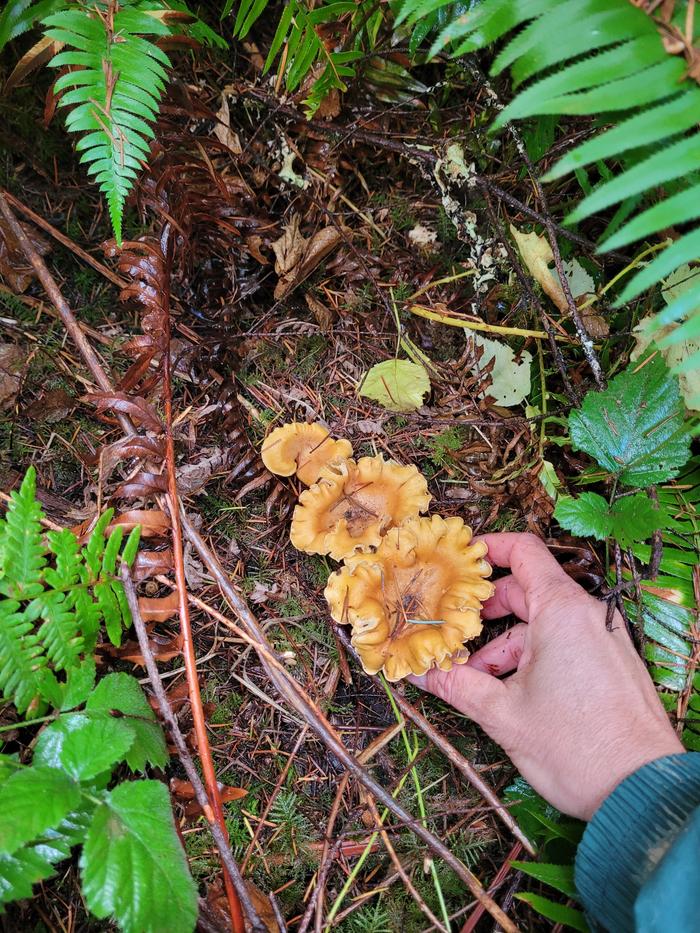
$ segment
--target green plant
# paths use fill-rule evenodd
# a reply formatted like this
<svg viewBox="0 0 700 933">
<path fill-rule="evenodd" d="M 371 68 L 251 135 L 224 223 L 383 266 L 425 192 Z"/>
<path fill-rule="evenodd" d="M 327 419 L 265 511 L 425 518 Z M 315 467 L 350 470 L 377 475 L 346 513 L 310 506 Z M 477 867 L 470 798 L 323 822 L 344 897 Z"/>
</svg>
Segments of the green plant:
<svg viewBox="0 0 700 933">
<path fill-rule="evenodd" d="M 0 13 L 0 51 L 11 40 L 39 24 L 43 27 L 43 38 L 20 60 L 18 71 L 21 76 L 43 63 L 47 49 L 54 52 L 49 66 L 62 70 L 51 92 L 59 98 L 59 106 L 69 108 L 66 125 L 69 132 L 82 134 L 76 146 L 80 158 L 106 198 L 115 235 L 120 244 L 125 200 L 143 163 L 147 160 L 153 132 L 152 123 L 157 119 L 171 61 L 158 44 L 185 31 L 192 39 L 226 46 L 216 34 L 190 13 L 180 0 L 99 0 L 89 3 L 84 0 L 11 0 Z"/>
<path fill-rule="evenodd" d="M 640 363 L 633 364 L 613 379 L 605 391 L 588 393 L 580 409 L 574 410 L 569 415 L 569 430 L 572 446 L 587 453 L 597 461 L 601 470 L 593 475 L 596 479 L 608 482 L 611 490 L 608 502 L 596 493 L 587 492 L 577 497 L 560 496 L 554 513 L 561 525 L 576 534 L 604 540 L 613 536 L 624 548 L 647 540 L 657 529 L 674 527 L 671 515 L 665 505 L 653 502 L 642 492 L 631 494 L 621 492 L 622 487 L 645 488 L 674 478 L 690 457 L 690 431 L 676 378 L 671 375 L 660 354 L 653 351 Z"/>
<path fill-rule="evenodd" d="M 315 78 L 305 102 L 309 116 L 313 115 L 330 92 L 347 90 L 345 80 L 355 76 L 355 62 L 363 56 L 363 40 L 372 47 L 383 18 L 382 7 L 371 0 L 324 0 L 316 5 L 299 0 L 290 0 L 284 6 L 264 67 L 265 74 L 281 54 L 286 89 L 290 92 L 297 90 L 308 75 L 313 74 Z M 238 5 L 233 31 L 238 38 L 244 38 L 269 5 L 269 0 L 242 0 Z M 233 8 L 234 0 L 226 0 L 222 16 L 226 16 Z"/>
<path fill-rule="evenodd" d="M 0 688 L 6 700 L 31 719 L 3 727 L 0 732 L 42 725 L 33 746 L 31 763 L 15 755 L 0 754 L 0 904 L 31 896 L 33 884 L 52 876 L 76 846 L 81 846 L 80 867 L 83 896 L 88 909 L 98 918 L 112 917 L 122 930 L 137 933 L 148 928 L 187 932 L 194 928 L 197 911 L 196 893 L 174 826 L 167 789 L 160 782 L 143 779 L 112 784 L 115 770 L 124 764 L 130 772 L 144 772 L 149 765 L 164 768 L 168 757 L 163 733 L 137 680 L 126 673 L 107 674 L 95 684 L 94 650 L 102 622 L 112 643 L 118 644 L 130 617 L 121 582 L 116 577 L 117 563 L 133 561 L 138 543 L 138 530 L 133 531 L 124 545 L 119 525 L 105 538 L 112 512 L 103 515 L 83 548 L 70 530 L 42 532 L 42 511 L 35 498 L 35 471 L 30 468 L 19 491 L 12 493 L 6 517 L 0 523 Z"/>
<path fill-rule="evenodd" d="M 540 861 L 512 861 L 512 866 L 563 895 L 569 900 L 579 901 L 574 882 L 574 861 L 577 847 L 586 826 L 580 821 L 564 816 L 537 794 L 524 779 L 519 777 L 504 793 L 504 797 L 511 805 L 511 812 L 530 840 L 537 846 Z M 517 898 L 527 903 L 541 916 L 572 929 L 587 933 L 588 929 L 583 913 L 579 909 L 531 892 L 516 894 Z"/>
<path fill-rule="evenodd" d="M 516 29 L 520 29 L 496 56 L 491 73 L 499 74 L 509 67 L 518 94 L 495 120 L 494 131 L 513 120 L 544 115 L 593 115 L 600 118 L 600 130 L 562 157 L 544 177 L 551 182 L 594 165 L 603 178 L 568 215 L 571 224 L 618 206 L 603 235 L 601 251 L 613 250 L 700 218 L 700 140 L 697 117 L 700 89 L 685 59 L 694 60 L 699 24 L 695 23 L 693 35 L 686 35 L 689 2 L 674 3 L 648 13 L 628 0 L 544 0 L 517 4 L 507 0 L 484 0 L 447 24 L 433 43 L 431 55 L 446 48 L 457 57 L 494 44 Z M 619 303 L 630 301 L 700 254 L 700 229 L 695 226 L 673 241 L 648 265 L 638 271 L 620 294 Z M 700 284 L 696 284 L 656 316 L 656 329 L 685 318 L 685 323 L 660 339 L 667 347 L 700 335 Z M 404 0 L 396 20 L 415 28 L 447 5 L 445 0 Z M 700 352 L 681 364 L 689 371 L 700 366 Z"/>
</svg>

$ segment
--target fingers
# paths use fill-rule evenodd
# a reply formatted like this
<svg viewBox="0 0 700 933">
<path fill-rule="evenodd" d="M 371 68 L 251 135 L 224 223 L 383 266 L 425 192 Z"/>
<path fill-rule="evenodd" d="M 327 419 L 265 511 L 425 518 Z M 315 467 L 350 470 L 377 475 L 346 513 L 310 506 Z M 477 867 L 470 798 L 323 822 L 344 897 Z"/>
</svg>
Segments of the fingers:
<svg viewBox="0 0 700 933">
<path fill-rule="evenodd" d="M 510 567 L 514 579 L 522 589 L 527 608 L 531 613 L 533 609 L 533 600 L 541 601 L 540 597 L 547 597 L 554 593 L 561 597 L 571 596 L 574 592 L 584 594 L 582 588 L 572 581 L 558 563 L 542 540 L 534 535 L 526 533 L 496 533 L 480 536 L 488 547 L 487 559 L 497 566 Z"/>
<path fill-rule="evenodd" d="M 471 655 L 467 663 L 469 667 L 494 676 L 499 676 L 516 670 L 522 656 L 527 628 L 526 624 L 520 623 L 493 639 L 480 649 Z"/>
<path fill-rule="evenodd" d="M 506 717 L 507 693 L 504 684 L 494 677 L 466 665 L 457 665 L 449 672 L 432 669 L 421 677 L 412 676 L 408 678 L 413 684 L 442 699 L 489 731 L 496 727 Z"/>
<path fill-rule="evenodd" d="M 512 613 L 524 621 L 529 621 L 528 610 L 524 592 L 522 586 L 510 575 L 495 581 L 495 594 L 487 600 L 482 609 L 482 616 L 486 619 L 495 619 Z"/>
</svg>

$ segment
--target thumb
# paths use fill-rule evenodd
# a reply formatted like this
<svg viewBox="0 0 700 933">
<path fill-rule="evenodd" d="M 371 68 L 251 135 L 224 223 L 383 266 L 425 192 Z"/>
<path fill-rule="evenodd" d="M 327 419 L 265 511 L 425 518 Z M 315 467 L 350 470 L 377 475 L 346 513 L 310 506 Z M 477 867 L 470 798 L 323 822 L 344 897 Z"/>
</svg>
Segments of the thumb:
<svg viewBox="0 0 700 933">
<path fill-rule="evenodd" d="M 407 678 L 414 685 L 440 698 L 476 722 L 488 732 L 498 728 L 499 724 L 508 717 L 508 693 L 504 683 L 494 677 L 475 668 L 463 664 L 456 665 L 449 671 L 444 671 L 434 668 L 420 677 L 412 675 Z"/>
</svg>

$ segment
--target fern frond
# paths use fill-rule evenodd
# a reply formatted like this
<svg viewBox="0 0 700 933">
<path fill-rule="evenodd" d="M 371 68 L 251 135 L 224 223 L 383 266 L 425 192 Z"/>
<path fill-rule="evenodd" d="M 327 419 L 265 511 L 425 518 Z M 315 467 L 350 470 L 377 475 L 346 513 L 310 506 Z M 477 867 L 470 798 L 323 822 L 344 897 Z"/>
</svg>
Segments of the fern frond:
<svg viewBox="0 0 700 933">
<path fill-rule="evenodd" d="M 32 0 L 9 0 L 0 12 L 0 52 L 8 42 L 28 31 L 43 18 L 64 5 L 63 0 L 40 0 L 36 3 L 32 3 Z"/>
<path fill-rule="evenodd" d="M 43 589 L 40 579 L 45 563 L 40 521 L 42 516 L 41 508 L 35 497 L 36 485 L 36 473 L 33 467 L 28 470 L 19 490 L 11 493 L 7 515 L 2 527 L 2 544 L 0 551 L 2 562 L 0 569 L 0 594 L 16 599 L 31 599 L 40 594 Z"/>
<path fill-rule="evenodd" d="M 662 37 L 664 31 L 650 13 L 626 0 L 522 0 L 484 0 L 446 26 L 432 46 L 433 54 L 447 47 L 456 56 L 492 45 L 520 27 L 497 55 L 492 68 L 494 75 L 510 68 L 513 84 L 521 90 L 495 121 L 494 131 L 509 121 L 547 114 L 609 116 L 609 125 L 562 157 L 543 178 L 550 182 L 584 166 L 608 160 L 606 176 L 573 210 L 566 221 L 572 223 L 617 208 L 600 245 L 601 252 L 617 249 L 664 230 L 697 220 L 700 216 L 700 131 L 698 125 L 700 90 L 683 57 L 670 52 Z M 633 276 L 618 298 L 618 305 L 633 300 L 679 268 L 700 258 L 700 228 L 686 232 Z M 659 314 L 658 325 L 687 318 L 686 322 L 663 339 L 669 344 L 700 334 L 700 289 L 692 289 Z M 414 25 L 446 5 L 444 0 L 404 0 L 398 18 Z M 688 370 L 700 365 L 700 352 L 682 364 Z M 682 26 L 682 8 L 674 13 Z"/>
<path fill-rule="evenodd" d="M 285 86 L 290 93 L 296 91 L 313 68 L 320 72 L 305 103 L 308 115 L 313 115 L 326 95 L 333 89 L 346 91 L 345 79 L 356 75 L 351 63 L 363 56 L 360 48 L 330 48 L 321 33 L 322 28 L 338 30 L 343 17 L 363 15 L 364 3 L 357 3 L 350 0 L 328 0 L 315 6 L 300 0 L 290 0 L 285 6 L 277 26 L 264 67 L 264 74 L 269 70 L 285 47 Z M 244 38 L 267 7 L 269 0 L 240 0 L 232 32 L 239 38 Z M 224 14 L 233 6 L 227 3 Z"/>
<path fill-rule="evenodd" d="M 65 50 L 57 54 L 50 63 L 52 67 L 72 69 L 61 74 L 55 84 L 55 92 L 62 95 L 59 105 L 72 108 L 65 121 L 69 131 L 83 134 L 76 148 L 82 152 L 80 162 L 88 165 L 88 174 L 93 176 L 106 198 L 116 238 L 121 244 L 123 211 L 126 197 L 149 150 L 149 141 L 154 136 L 151 124 L 157 115 L 170 64 L 167 55 L 147 37 L 169 36 L 170 28 L 159 19 L 133 7 L 119 9 L 116 3 L 110 3 L 105 11 L 96 10 L 89 16 L 84 8 L 73 7 L 45 18 L 46 36 L 64 45 Z"/>
<path fill-rule="evenodd" d="M 42 694 L 42 687 L 39 673 L 46 664 L 46 658 L 38 638 L 33 632 L 33 625 L 20 610 L 20 605 L 17 601 L 9 599 L 0 599 L 0 690 L 5 699 L 13 702 L 20 714 L 24 713 Z"/>
<path fill-rule="evenodd" d="M 84 650 L 84 640 L 80 630 L 80 623 L 74 608 L 74 594 L 54 591 L 48 591 L 30 603 L 26 611 L 26 618 L 33 620 L 40 617 L 44 620 L 38 631 L 38 638 L 44 648 L 48 659 L 56 670 L 70 670 L 78 665 Z"/>
</svg>

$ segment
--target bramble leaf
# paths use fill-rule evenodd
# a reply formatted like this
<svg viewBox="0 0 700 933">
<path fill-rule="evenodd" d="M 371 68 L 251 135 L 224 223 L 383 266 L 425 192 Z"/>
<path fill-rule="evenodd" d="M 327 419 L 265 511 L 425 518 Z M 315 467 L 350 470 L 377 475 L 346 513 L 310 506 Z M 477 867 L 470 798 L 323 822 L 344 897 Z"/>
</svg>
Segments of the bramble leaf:
<svg viewBox="0 0 700 933">
<path fill-rule="evenodd" d="M 630 547 L 635 543 L 644 542 L 658 529 L 665 527 L 668 521 L 668 515 L 665 509 L 659 507 L 642 493 L 623 497 L 617 500 L 610 506 L 602 496 L 591 492 L 586 492 L 577 497 L 563 496 L 558 500 L 554 515 L 562 526 L 577 536 L 593 537 L 601 541 L 613 536 L 624 548 Z"/>
<path fill-rule="evenodd" d="M 123 719 L 99 713 L 88 714 L 79 712 L 64 715 L 45 729 L 36 745 L 34 762 L 56 768 L 61 768 L 78 781 L 89 780 L 110 769 L 117 762 L 123 760 L 134 742 L 135 734 L 128 722 Z"/>
<path fill-rule="evenodd" d="M 168 759 L 167 749 L 162 730 L 151 707 L 148 702 L 142 689 L 136 679 L 125 673 L 111 673 L 102 678 L 87 702 L 86 710 L 90 712 L 97 711 L 107 713 L 112 710 L 116 710 L 124 714 L 129 725 L 134 733 L 134 740 L 124 759 L 133 771 L 144 771 L 148 763 L 157 767 L 164 767 Z"/>
<path fill-rule="evenodd" d="M 592 492 L 584 492 L 579 497 L 562 496 L 558 499 L 554 513 L 555 517 L 563 528 L 580 537 L 593 537 L 599 540 L 604 540 L 612 534 L 612 519 L 608 509 L 608 502 L 601 496 Z"/>
<path fill-rule="evenodd" d="M 188 869 L 186 860 L 174 826 L 168 793 L 165 786 L 155 781 L 135 781 L 121 784 L 105 795 L 105 800 L 95 811 L 80 858 L 83 891 L 88 908 L 100 919 L 112 917 L 124 933 L 141 933 L 145 930 L 166 930 L 170 933 L 192 933 L 197 917 L 197 891 Z"/>
<path fill-rule="evenodd" d="M 0 787 L 0 853 L 12 854 L 24 844 L 33 840 L 46 830 L 59 824 L 68 813 L 77 807 L 80 801 L 80 792 L 76 783 L 64 772 L 47 767 L 32 767 L 19 770 L 8 778 Z"/>
<path fill-rule="evenodd" d="M 572 411 L 569 417 L 569 428 L 573 448 L 588 453 L 608 472 L 624 484 L 644 487 L 673 478 L 690 456 L 690 433 L 685 423 L 685 412 L 676 378 L 671 375 L 661 356 L 658 353 L 615 377 L 605 391 L 587 393 L 580 409 Z"/>
</svg>

